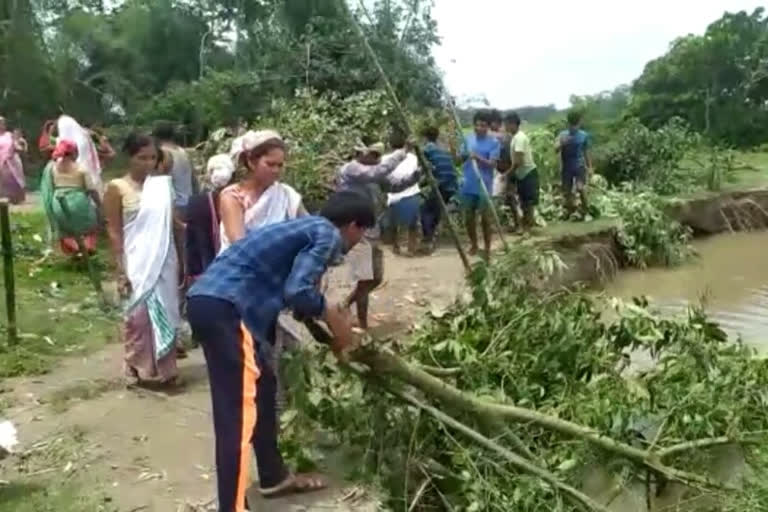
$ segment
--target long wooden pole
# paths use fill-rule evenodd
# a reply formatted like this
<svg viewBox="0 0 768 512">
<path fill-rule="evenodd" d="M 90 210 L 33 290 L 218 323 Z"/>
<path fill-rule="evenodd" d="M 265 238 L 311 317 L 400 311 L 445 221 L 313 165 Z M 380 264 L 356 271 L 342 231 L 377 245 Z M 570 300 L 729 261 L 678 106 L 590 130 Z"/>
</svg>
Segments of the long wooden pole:
<svg viewBox="0 0 768 512">
<path fill-rule="evenodd" d="M 16 305 L 14 263 L 14 257 L 10 226 L 9 203 L 8 199 L 2 198 L 0 201 L 0 231 L 3 256 L 4 280 L 6 301 L 7 323 L 7 332 L 9 344 L 14 344 L 18 341 L 17 332 Z"/>
<path fill-rule="evenodd" d="M 472 168 L 479 182 L 482 194 L 487 203 L 487 207 L 490 209 L 495 226 L 503 246 L 505 250 L 510 249 L 506 241 L 502 225 L 496 208 L 493 202 L 493 199 L 485 184 L 476 161 L 470 157 Z M 445 92 L 446 100 L 451 111 L 459 140 L 466 146 L 466 140 L 461 122 L 452 99 L 448 95 L 444 83 L 442 86 Z M 470 148 L 466 147 L 468 152 Z"/>
<path fill-rule="evenodd" d="M 414 137 L 414 132 L 409 119 L 401 103 L 375 52 L 371 46 L 360 24 L 352 14 L 345 0 L 338 0 L 337 3 L 349 19 L 369 57 L 374 64 L 393 104 L 399 116 L 408 135 Z M 440 206 L 442 215 L 449 228 L 451 236 L 467 273 L 471 270 L 471 264 L 463 247 L 456 228 L 448 212 L 446 203 L 439 190 L 437 181 L 433 172 L 432 167 L 419 146 L 415 144 L 414 149 L 421 167 L 426 173 L 431 185 L 434 189 Z"/>
</svg>

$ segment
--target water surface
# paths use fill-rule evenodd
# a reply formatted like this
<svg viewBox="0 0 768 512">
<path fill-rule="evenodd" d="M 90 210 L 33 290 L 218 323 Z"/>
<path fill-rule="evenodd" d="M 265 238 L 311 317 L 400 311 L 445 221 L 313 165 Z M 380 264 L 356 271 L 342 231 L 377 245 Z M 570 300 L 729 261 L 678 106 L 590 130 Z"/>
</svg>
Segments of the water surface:
<svg viewBox="0 0 768 512">
<path fill-rule="evenodd" d="M 768 261 L 765 251 L 768 246 L 768 232 L 757 232 L 720 235 L 694 241 L 694 246 L 699 254 L 698 258 L 680 267 L 622 271 L 606 289 L 607 295 L 628 299 L 634 296 L 645 295 L 652 299 L 653 305 L 663 312 L 680 313 L 691 304 L 699 303 L 703 300 L 710 315 L 732 336 L 741 335 L 745 342 L 768 351 Z"/>
</svg>

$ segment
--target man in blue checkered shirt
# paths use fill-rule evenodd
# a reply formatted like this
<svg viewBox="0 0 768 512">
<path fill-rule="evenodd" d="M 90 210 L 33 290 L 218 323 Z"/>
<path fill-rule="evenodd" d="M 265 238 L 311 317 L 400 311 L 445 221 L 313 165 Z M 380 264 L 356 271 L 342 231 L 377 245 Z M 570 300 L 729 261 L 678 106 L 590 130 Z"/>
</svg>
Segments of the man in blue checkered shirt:
<svg viewBox="0 0 768 512">
<path fill-rule="evenodd" d="M 335 337 L 333 351 L 338 355 L 353 344 L 354 338 L 346 309 L 328 304 L 319 289 L 320 279 L 329 266 L 339 262 L 342 255 L 360 241 L 365 231 L 375 225 L 374 207 L 371 200 L 351 190 L 333 195 L 318 216 L 308 216 L 252 231 L 221 254 L 189 291 L 187 311 L 194 336 L 202 345 L 206 359 L 213 403 L 219 506 L 219 511 L 245 511 L 245 492 L 250 484 L 248 478 L 250 443 L 256 452 L 261 494 L 267 497 L 318 490 L 327 485 L 323 479 L 309 475 L 292 474 L 284 465 L 277 443 L 278 421 L 276 403 L 277 382 L 270 362 L 277 316 L 286 307 L 302 318 L 323 318 Z"/>
</svg>

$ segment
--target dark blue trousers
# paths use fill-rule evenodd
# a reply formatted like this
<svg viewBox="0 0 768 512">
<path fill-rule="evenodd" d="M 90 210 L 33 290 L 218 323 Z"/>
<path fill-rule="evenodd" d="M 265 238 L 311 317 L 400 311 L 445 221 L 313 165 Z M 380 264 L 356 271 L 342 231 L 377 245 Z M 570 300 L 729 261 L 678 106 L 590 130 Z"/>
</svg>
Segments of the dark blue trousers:
<svg viewBox="0 0 768 512">
<path fill-rule="evenodd" d="M 449 203 L 454 194 L 453 190 L 436 189 L 434 188 L 422 205 L 421 214 L 421 219 L 423 239 L 427 241 L 432 241 L 438 226 L 441 220 L 442 213 L 437 195 L 439 192 L 446 203 Z"/>
<path fill-rule="evenodd" d="M 264 488 L 274 487 L 283 481 L 288 474 L 277 445 L 278 421 L 276 404 L 277 380 L 268 357 L 259 357 L 258 343 L 267 341 L 254 340 L 244 326 L 234 305 L 227 301 L 205 296 L 195 296 L 188 299 L 187 310 L 194 337 L 202 346 L 207 364 L 212 400 L 216 450 L 216 461 L 219 507 L 219 512 L 244 512 L 246 505 L 246 492 L 250 484 L 250 451 L 252 446 L 257 458 L 260 486 Z"/>
</svg>

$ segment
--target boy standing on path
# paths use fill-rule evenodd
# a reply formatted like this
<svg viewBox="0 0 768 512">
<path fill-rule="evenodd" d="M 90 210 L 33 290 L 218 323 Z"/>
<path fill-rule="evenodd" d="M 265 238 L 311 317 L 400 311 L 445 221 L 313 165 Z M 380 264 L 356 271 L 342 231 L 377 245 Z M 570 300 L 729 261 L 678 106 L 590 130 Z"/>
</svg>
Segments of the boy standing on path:
<svg viewBox="0 0 768 512">
<path fill-rule="evenodd" d="M 521 120 L 518 114 L 513 112 L 507 115 L 505 120 L 507 131 L 512 137 L 510 144 L 510 152 L 512 164 L 509 174 L 509 179 L 514 180 L 515 188 L 523 214 L 522 224 L 524 229 L 532 229 L 535 225 L 535 209 L 538 204 L 539 196 L 539 178 L 529 138 L 520 128 Z"/>
<path fill-rule="evenodd" d="M 565 198 L 566 208 L 566 214 L 569 219 L 575 210 L 575 192 L 578 192 L 580 199 L 580 209 L 583 216 L 588 214 L 588 201 L 586 188 L 592 169 L 592 163 L 589 134 L 581 128 L 582 116 L 578 111 L 571 111 L 568 115 L 567 119 L 569 127 L 560 133 L 556 142 L 556 151 L 560 153 L 561 165 L 562 190 Z"/>
<path fill-rule="evenodd" d="M 276 409 L 276 378 L 271 362 L 278 314 L 286 307 L 302 318 L 323 318 L 335 336 L 333 350 L 337 357 L 355 341 L 344 308 L 329 304 L 319 290 L 319 283 L 328 266 L 340 260 L 342 254 L 349 251 L 375 223 L 373 206 L 366 198 L 351 192 L 342 192 L 331 197 L 318 216 L 307 216 L 251 231 L 221 254 L 188 292 L 188 314 L 194 335 L 202 344 L 208 368 L 213 407 L 219 508 L 220 512 L 244 512 L 246 508 L 246 491 L 250 484 L 249 473 L 251 443 L 256 454 L 261 495 L 268 498 L 288 494 L 314 491 L 327 487 L 324 479 L 310 475 L 293 474 L 285 466 L 278 448 L 278 417 Z"/>
<path fill-rule="evenodd" d="M 480 213 L 484 244 L 484 255 L 487 260 L 490 256 L 492 238 L 491 229 L 491 199 L 493 192 L 494 171 L 500 155 L 500 144 L 497 138 L 489 134 L 489 129 L 491 117 L 487 111 L 477 111 L 474 116 L 474 133 L 466 137 L 461 152 L 461 156 L 464 161 L 463 171 L 464 179 L 460 194 L 462 203 L 465 210 L 467 230 L 470 240 L 470 254 L 474 255 L 478 253 L 477 220 L 477 214 Z M 485 184 L 485 192 L 481 185 Z"/>
</svg>

